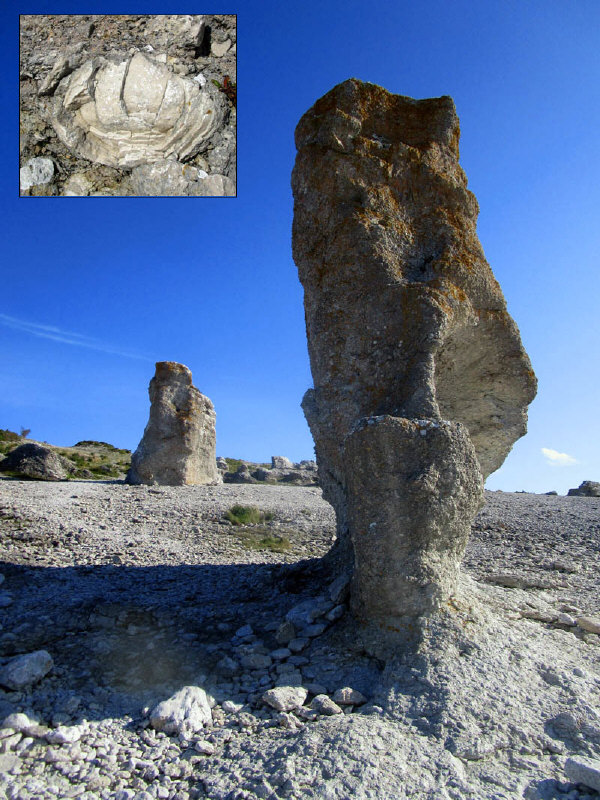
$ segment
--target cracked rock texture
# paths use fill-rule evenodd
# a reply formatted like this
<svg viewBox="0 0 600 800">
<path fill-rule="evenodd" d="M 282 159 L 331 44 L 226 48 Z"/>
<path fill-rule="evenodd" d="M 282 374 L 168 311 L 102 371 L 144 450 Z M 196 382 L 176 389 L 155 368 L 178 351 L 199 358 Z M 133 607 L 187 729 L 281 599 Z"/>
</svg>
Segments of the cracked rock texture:
<svg viewBox="0 0 600 800">
<path fill-rule="evenodd" d="M 236 87 L 236 20 L 234 15 L 22 15 L 20 19 L 20 124 L 21 194 L 78 196 L 99 195 L 192 195 L 196 196 L 235 195 L 236 167 L 236 127 L 235 94 L 224 92 L 225 85 Z M 158 163 L 157 175 L 147 169 Z"/>
<path fill-rule="evenodd" d="M 292 179 L 294 198 L 293 253 L 304 289 L 307 333 L 314 387 L 307 392 L 302 404 L 315 441 L 320 483 L 336 511 L 341 542 L 349 559 L 348 530 L 357 562 L 353 586 L 354 612 L 368 618 L 377 604 L 380 623 L 390 617 L 427 612 L 449 596 L 458 579 L 458 568 L 471 520 L 482 499 L 482 480 L 501 465 L 515 440 L 526 432 L 526 408 L 535 395 L 536 381 L 516 328 L 476 235 L 477 202 L 458 163 L 459 123 L 451 97 L 415 101 L 353 78 L 333 88 L 302 117 L 296 129 L 297 157 Z M 395 553 L 399 547 L 408 557 L 403 580 L 413 591 L 397 594 L 385 573 L 385 553 Z"/>
<path fill-rule="evenodd" d="M 149 421 L 141 441 L 133 455 L 127 481 L 132 484 L 189 485 L 220 483 L 221 479 L 217 468 L 215 451 L 216 445 L 215 421 L 216 415 L 211 401 L 192 385 L 192 372 L 184 365 L 174 362 L 156 362 L 156 373 L 149 386 L 149 393 L 151 405 Z"/>
</svg>

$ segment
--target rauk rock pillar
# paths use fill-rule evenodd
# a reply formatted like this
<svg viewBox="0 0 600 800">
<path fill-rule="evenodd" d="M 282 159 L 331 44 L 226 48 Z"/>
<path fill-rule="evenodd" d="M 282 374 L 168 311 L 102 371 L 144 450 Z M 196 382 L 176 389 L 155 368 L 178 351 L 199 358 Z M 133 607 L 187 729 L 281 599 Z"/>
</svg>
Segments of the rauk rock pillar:
<svg viewBox="0 0 600 800">
<path fill-rule="evenodd" d="M 304 289 L 308 344 L 314 385 L 302 402 L 314 439 L 323 493 L 336 509 L 340 546 L 355 558 L 351 605 L 356 616 L 392 629 L 401 618 L 431 612 L 454 593 L 473 516 L 482 503 L 484 478 L 501 465 L 516 439 L 526 432 L 526 407 L 535 395 L 536 380 L 516 328 L 476 235 L 477 202 L 458 163 L 459 124 L 451 97 L 417 101 L 353 79 L 334 87 L 301 118 L 296 131 L 297 157 L 292 179 L 294 198 L 293 253 Z"/>
<path fill-rule="evenodd" d="M 149 420 L 142 439 L 132 458 L 131 468 L 127 476 L 127 482 L 134 484 L 188 485 L 221 483 L 216 462 L 216 444 L 215 423 L 216 417 L 213 405 L 192 383 L 192 374 L 186 366 L 175 362 L 157 362 L 155 375 L 150 382 L 149 391 L 151 405 Z"/>
</svg>

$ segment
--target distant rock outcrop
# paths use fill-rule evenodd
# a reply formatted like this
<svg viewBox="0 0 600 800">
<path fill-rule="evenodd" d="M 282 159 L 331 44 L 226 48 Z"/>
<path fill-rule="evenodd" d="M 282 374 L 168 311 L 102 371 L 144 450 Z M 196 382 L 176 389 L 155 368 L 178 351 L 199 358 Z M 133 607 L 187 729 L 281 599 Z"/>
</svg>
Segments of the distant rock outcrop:
<svg viewBox="0 0 600 800">
<path fill-rule="evenodd" d="M 573 488 L 568 491 L 568 496 L 600 497 L 600 482 L 588 481 L 583 481 L 578 488 Z"/>
<path fill-rule="evenodd" d="M 476 235 L 477 202 L 458 163 L 459 123 L 451 97 L 417 100 L 392 94 L 377 86 L 351 79 L 333 88 L 302 117 L 295 132 L 298 152 L 292 179 L 294 197 L 293 252 L 305 293 L 305 316 L 314 386 L 304 396 L 303 407 L 313 435 L 324 495 L 335 507 L 341 544 L 348 549 L 348 531 L 355 555 L 352 602 L 355 615 L 393 629 L 404 615 L 414 616 L 435 609 L 454 592 L 472 518 L 482 502 L 482 479 L 501 465 L 515 440 L 526 432 L 526 408 L 534 396 L 537 382 L 515 326 Z"/>
<path fill-rule="evenodd" d="M 175 362 L 157 362 L 156 373 L 149 386 L 149 393 L 151 405 L 149 420 L 142 439 L 132 458 L 131 468 L 127 476 L 127 482 L 135 484 L 189 485 L 221 483 L 215 455 L 216 440 L 215 427 L 216 415 L 211 401 L 192 385 L 192 374 L 186 366 Z"/>
<path fill-rule="evenodd" d="M 0 471 L 11 472 L 27 478 L 39 480 L 54 481 L 66 480 L 73 471 L 73 465 L 65 458 L 50 449 L 34 443 L 26 443 L 12 450 L 0 463 Z"/>
</svg>

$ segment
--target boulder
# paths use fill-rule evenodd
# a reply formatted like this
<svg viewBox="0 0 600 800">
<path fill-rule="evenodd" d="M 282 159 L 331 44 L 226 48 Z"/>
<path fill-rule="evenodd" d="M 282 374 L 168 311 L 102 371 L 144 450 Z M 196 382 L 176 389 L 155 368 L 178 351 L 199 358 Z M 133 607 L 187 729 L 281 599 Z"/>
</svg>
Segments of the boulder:
<svg viewBox="0 0 600 800">
<path fill-rule="evenodd" d="M 315 443 L 320 485 L 336 511 L 340 549 L 348 564 L 355 560 L 351 603 L 355 615 L 389 629 L 407 614 L 411 617 L 437 609 L 456 589 L 461 559 L 473 517 L 483 500 L 483 479 L 501 465 L 516 439 L 526 432 L 527 407 L 535 395 L 537 380 L 476 234 L 477 204 L 458 161 L 459 123 L 451 97 L 422 100 L 391 94 L 381 87 L 351 79 L 333 88 L 302 117 L 296 130 L 297 156 L 292 178 L 294 198 L 293 253 L 303 287 L 308 344 L 314 387 L 308 390 L 302 403 Z"/>
<path fill-rule="evenodd" d="M 26 689 L 42 680 L 52 669 L 54 665 L 51 655 L 46 650 L 39 650 L 34 652 L 14 657 L 0 669 L 0 685 L 15 691 Z"/>
<path fill-rule="evenodd" d="M 127 475 L 127 482 L 133 484 L 190 485 L 219 483 L 221 479 L 217 466 L 215 453 L 216 443 L 215 423 L 216 417 L 213 405 L 192 383 L 192 374 L 186 366 L 175 362 L 156 362 L 156 373 L 149 386 L 149 393 L 151 405 L 149 420 L 142 439 L 132 458 L 131 467 Z"/>
<path fill-rule="evenodd" d="M 600 482 L 588 481 L 583 481 L 578 488 L 569 489 L 567 497 L 568 496 L 600 497 Z"/>
<path fill-rule="evenodd" d="M 73 469 L 73 465 L 66 459 L 51 449 L 32 443 L 26 443 L 12 450 L 0 463 L 0 471 L 9 471 L 30 479 L 53 481 L 66 480 Z"/>
<path fill-rule="evenodd" d="M 194 686 L 185 686 L 168 699 L 157 704 L 150 713 L 150 725 L 156 730 L 163 731 L 168 734 L 176 734 L 189 737 L 206 726 L 212 725 L 212 715 L 208 696 L 202 688 Z"/>
</svg>

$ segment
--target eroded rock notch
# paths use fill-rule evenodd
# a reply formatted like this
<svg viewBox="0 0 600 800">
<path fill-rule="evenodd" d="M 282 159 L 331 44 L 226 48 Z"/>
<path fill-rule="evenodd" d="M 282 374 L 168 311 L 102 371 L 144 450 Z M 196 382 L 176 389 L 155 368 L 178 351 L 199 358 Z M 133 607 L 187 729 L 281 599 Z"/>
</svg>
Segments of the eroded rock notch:
<svg viewBox="0 0 600 800">
<path fill-rule="evenodd" d="M 216 441 L 215 426 L 216 416 L 212 402 L 193 385 L 191 371 L 181 363 L 168 362 L 157 362 L 155 375 L 150 382 L 149 391 L 151 405 L 149 420 L 142 439 L 132 458 L 131 468 L 127 476 L 127 482 L 134 484 L 189 485 L 221 483 L 216 461 Z"/>
<path fill-rule="evenodd" d="M 293 253 L 305 294 L 307 336 L 314 386 L 305 396 L 302 405 L 314 437 L 321 485 L 336 511 L 341 546 L 355 560 L 351 602 L 356 616 L 392 629 L 406 618 L 435 610 L 454 593 L 472 519 L 482 502 L 483 479 L 501 465 L 516 439 L 526 432 L 527 407 L 535 395 L 536 380 L 516 327 L 476 235 L 477 202 L 458 163 L 459 123 L 451 97 L 417 100 L 389 93 L 381 87 L 351 79 L 334 87 L 303 116 L 296 129 L 297 158 L 292 178 L 294 198 Z"/>
</svg>

